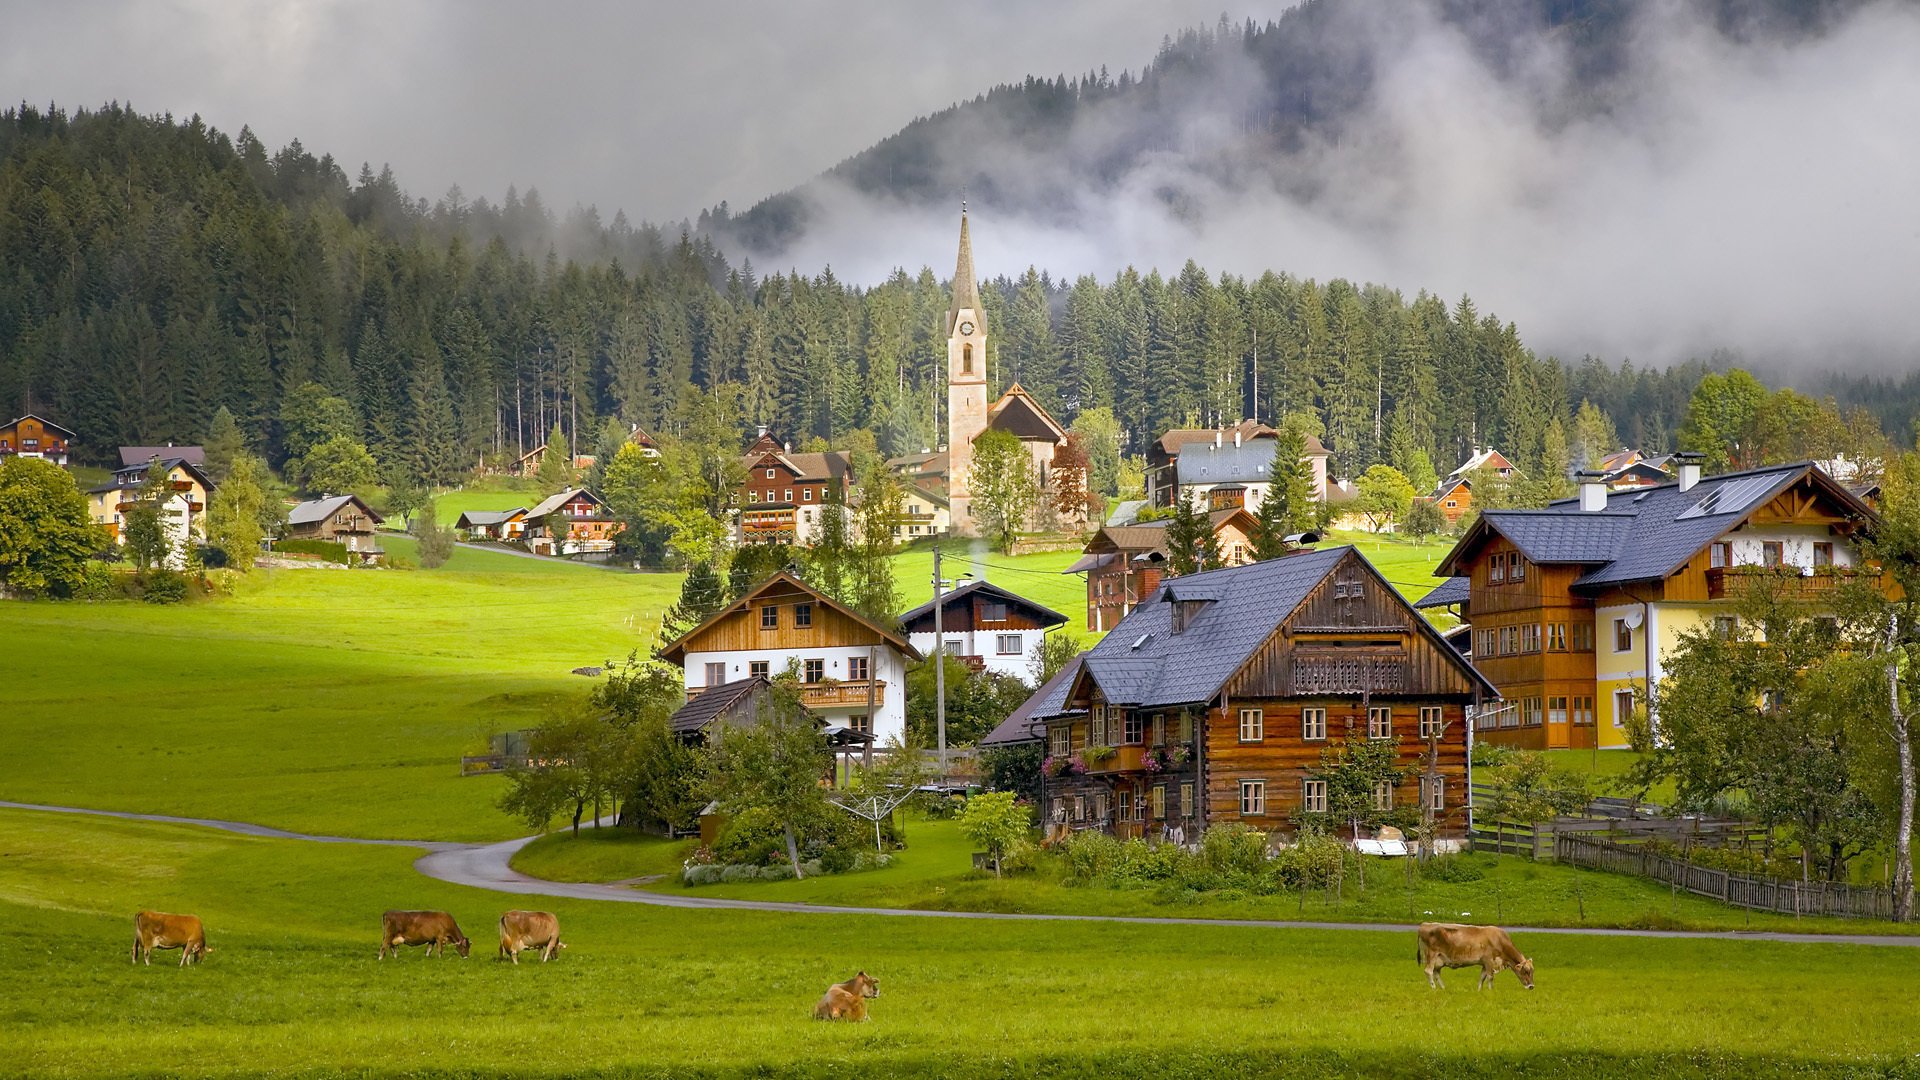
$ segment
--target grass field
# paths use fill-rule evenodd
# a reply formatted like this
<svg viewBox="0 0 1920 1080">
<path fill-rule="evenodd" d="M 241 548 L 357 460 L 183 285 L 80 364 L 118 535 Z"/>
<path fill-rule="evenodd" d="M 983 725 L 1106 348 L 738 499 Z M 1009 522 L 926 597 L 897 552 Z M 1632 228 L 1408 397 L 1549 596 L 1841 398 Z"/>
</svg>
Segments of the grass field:
<svg viewBox="0 0 1920 1080">
<path fill-rule="evenodd" d="M 963 583 L 961 575 L 983 576 L 986 580 L 1068 617 L 1066 629 L 1090 645 L 1098 638 L 1088 632 L 1086 581 L 1083 575 L 1061 573 L 1081 556 L 1078 551 L 1009 556 L 986 550 L 983 544 L 976 551 L 960 540 L 943 545 L 942 571 L 951 588 Z M 932 547 L 918 546 L 894 557 L 895 582 L 905 610 L 932 601 Z"/>
<path fill-rule="evenodd" d="M 72 1078 L 137 1074 L 324 1076 L 957 1076 L 1246 1077 L 1294 1073 L 1366 1076 L 1883 1076 L 1910 1070 L 1920 1002 L 1911 992 L 1915 958 L 1905 949 L 1522 935 L 1539 973 L 1533 993 L 1503 975 L 1491 993 L 1473 990 L 1475 971 L 1452 972 L 1446 991 L 1428 990 L 1407 934 L 1219 927 L 986 922 L 684 910 L 502 896 L 433 882 L 410 870 L 412 852 L 259 840 L 191 828 L 0 811 L 0 957 L 14 991 L 0 1000 L 14 1074 Z M 473 958 L 374 960 L 379 912 L 393 906 L 449 909 L 475 941 Z M 199 913 L 214 951 L 195 969 L 128 964 L 131 913 L 143 907 Z M 540 906 L 558 913 L 570 948 L 553 964 L 495 962 L 492 922 L 507 906 Z M 869 1024 L 829 1026 L 807 1018 L 823 987 L 863 967 L 882 983 Z"/>
<path fill-rule="evenodd" d="M 1437 536 L 1421 543 L 1393 534 L 1380 535 L 1362 532 L 1333 532 L 1328 534 L 1327 543 L 1354 545 L 1393 584 L 1409 599 L 1416 600 L 1443 582 L 1433 575 L 1433 570 L 1452 547 L 1452 539 Z"/>
<path fill-rule="evenodd" d="M 677 594 L 679 579 L 462 550 L 441 571 L 261 571 L 241 580 L 233 596 L 176 606 L 12 602 L 0 605 L 0 640 L 5 640 L 10 707 L 0 719 L 0 738 L 10 751 L 0 763 L 0 795 L 17 800 L 247 820 L 303 831 L 415 839 L 487 839 L 513 835 L 514 824 L 493 808 L 499 779 L 458 777 L 458 756 L 484 748 L 489 733 L 536 724 L 556 700 L 588 686 L 569 670 L 651 647 L 659 615 Z"/>
<path fill-rule="evenodd" d="M 533 842 L 516 855 L 512 865 L 523 873 L 555 881 L 611 882 L 659 875 L 661 880 L 640 886 L 650 891 L 699 896 L 931 910 L 1397 923 L 1437 920 L 1565 927 L 1596 926 L 1649 929 L 1764 930 L 1811 933 L 1920 933 L 1920 928 L 1833 919 L 1803 919 L 1746 912 L 1633 877 L 1491 855 L 1465 855 L 1452 863 L 1456 880 L 1408 880 L 1400 860 L 1368 859 L 1366 890 L 1350 878 L 1338 896 L 1327 890 L 1265 896 L 1194 893 L 1172 888 L 1121 889 L 1068 884 L 1056 870 L 998 880 L 970 869 L 971 846 L 951 821 L 914 821 L 907 825 L 908 846 L 887 869 L 801 880 L 685 886 L 678 871 L 696 843 L 642 836 L 625 829 L 583 829 L 578 839 L 562 831 Z"/>
</svg>

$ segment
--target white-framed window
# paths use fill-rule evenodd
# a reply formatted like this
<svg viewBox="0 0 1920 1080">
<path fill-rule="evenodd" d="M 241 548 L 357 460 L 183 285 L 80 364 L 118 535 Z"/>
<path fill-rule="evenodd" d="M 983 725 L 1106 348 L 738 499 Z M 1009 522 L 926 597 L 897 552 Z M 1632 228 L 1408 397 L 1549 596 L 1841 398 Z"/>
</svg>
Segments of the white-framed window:
<svg viewBox="0 0 1920 1080">
<path fill-rule="evenodd" d="M 1323 813 L 1327 811 L 1327 782 L 1323 780 L 1308 779 L 1302 782 L 1302 808 L 1305 812 L 1316 813 Z"/>
<path fill-rule="evenodd" d="M 776 478 L 776 469 L 770 467 L 765 470 L 765 478 L 770 480 Z"/>
<path fill-rule="evenodd" d="M 1439 736 L 1444 728 L 1443 710 L 1441 706 L 1421 706 L 1419 710 L 1419 725 L 1418 729 L 1420 737 L 1424 739 Z"/>
<path fill-rule="evenodd" d="M 785 487 L 782 502 L 793 502 L 793 489 Z"/>
<path fill-rule="evenodd" d="M 707 662 L 705 666 L 705 686 L 710 688 L 722 685 L 726 680 L 726 666 L 724 662 Z"/>
<path fill-rule="evenodd" d="M 1239 784 L 1240 790 L 1240 812 L 1243 817 L 1254 816 L 1264 816 L 1266 812 L 1265 801 L 1265 790 L 1266 782 L 1262 780 L 1241 780 Z"/>
<path fill-rule="evenodd" d="M 1138 745 L 1144 742 L 1146 719 L 1145 714 L 1134 710 L 1128 710 L 1123 715 L 1123 744 L 1128 745 Z"/>
<path fill-rule="evenodd" d="M 1098 792 L 1094 794 L 1092 810 L 1095 820 L 1103 822 L 1109 820 L 1109 795 L 1104 792 Z"/>
<path fill-rule="evenodd" d="M 1256 708 L 1241 708 L 1238 713 L 1239 727 L 1239 741 L 1244 742 L 1261 742 L 1264 737 L 1264 721 L 1263 710 Z"/>
<path fill-rule="evenodd" d="M 809 502 L 813 501 L 814 495 L 814 489 L 810 488 L 802 488 L 803 501 Z"/>
<path fill-rule="evenodd" d="M 1635 707 L 1635 695 L 1633 690 L 1619 690 L 1614 693 L 1614 711 L 1612 725 L 1617 728 L 1623 728 L 1627 718 L 1631 716 Z"/>
<path fill-rule="evenodd" d="M 1436 776 L 1422 779 L 1423 795 L 1426 799 L 1428 808 L 1434 811 L 1442 811 L 1446 808 L 1445 797 L 1445 778 Z"/>
<path fill-rule="evenodd" d="M 950 638 L 945 641 L 945 651 L 952 656 L 960 656 L 964 655 L 964 643 L 962 639 L 956 638 Z"/>
<path fill-rule="evenodd" d="M 1087 810 L 1086 797 L 1083 795 L 1075 795 L 1074 800 L 1073 818 L 1077 821 L 1085 821 L 1087 814 Z"/>
<path fill-rule="evenodd" d="M 1394 800 L 1394 783 L 1390 780 L 1381 779 L 1375 782 L 1373 792 L 1373 805 L 1376 810 L 1386 811 L 1392 809 Z"/>
<path fill-rule="evenodd" d="M 1095 704 L 1090 711 L 1090 744 L 1098 746 L 1108 745 L 1108 723 L 1106 706 L 1102 704 Z"/>
<path fill-rule="evenodd" d="M 1382 740 L 1392 738 L 1392 711 L 1390 707 L 1380 706 L 1373 706 L 1368 708 L 1368 735 L 1370 739 Z"/>
<path fill-rule="evenodd" d="M 1613 619 L 1615 641 L 1614 651 L 1618 653 L 1630 652 L 1633 647 L 1633 632 L 1624 618 Z"/>
<path fill-rule="evenodd" d="M 1309 741 L 1320 741 L 1328 739 L 1326 708 L 1310 707 L 1303 708 L 1301 713 L 1302 731 L 1302 739 Z"/>
<path fill-rule="evenodd" d="M 982 621 L 991 622 L 1005 622 L 1008 617 L 1008 607 L 1004 601 L 987 600 L 982 602 L 981 609 L 981 615 Z"/>
<path fill-rule="evenodd" d="M 1125 821 L 1133 819 L 1134 804 L 1133 791 L 1123 788 L 1117 792 L 1117 800 L 1118 820 Z"/>
<path fill-rule="evenodd" d="M 1063 724 L 1052 729 L 1050 733 L 1052 748 L 1052 754 L 1057 757 L 1063 757 L 1071 752 L 1071 733 L 1069 727 Z"/>
<path fill-rule="evenodd" d="M 1021 647 L 1021 636 L 1017 634 L 998 634 L 996 638 L 996 651 L 999 656 L 1020 655 L 1023 651 Z"/>
<path fill-rule="evenodd" d="M 1195 786 L 1193 782 L 1189 781 L 1180 784 L 1180 817 L 1189 819 L 1194 816 L 1194 802 Z"/>
</svg>

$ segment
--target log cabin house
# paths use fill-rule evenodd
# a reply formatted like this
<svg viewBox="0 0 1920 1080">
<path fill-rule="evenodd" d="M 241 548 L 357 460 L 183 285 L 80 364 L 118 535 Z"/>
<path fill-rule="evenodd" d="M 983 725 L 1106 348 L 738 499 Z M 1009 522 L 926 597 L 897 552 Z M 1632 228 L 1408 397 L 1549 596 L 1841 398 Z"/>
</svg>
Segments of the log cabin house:
<svg viewBox="0 0 1920 1080">
<path fill-rule="evenodd" d="M 1471 661 L 1500 691 L 1504 702 L 1477 715 L 1475 739 L 1531 749 L 1627 748 L 1629 719 L 1664 675 L 1663 658 L 1682 633 L 1736 618 L 1732 605 L 1753 582 L 1777 583 L 1811 599 L 1830 594 L 1839 583 L 1872 570 L 1864 566 L 1850 539 L 1875 516 L 1861 499 L 1809 462 L 1703 477 L 1696 457 L 1681 455 L 1677 480 L 1649 487 L 1609 490 L 1606 473 L 1583 474 L 1580 495 L 1537 510 L 1486 510 L 1434 570 L 1445 582 L 1419 601 L 1419 608 L 1450 608 L 1471 627 Z"/>
<path fill-rule="evenodd" d="M 764 432 L 741 459 L 746 474 L 739 493 L 738 543 L 743 544 L 788 544 L 810 548 L 819 536 L 823 515 L 838 512 L 851 528 L 851 516 L 843 497 L 855 482 L 849 453 L 842 451 L 791 453 Z M 837 486 L 842 497 L 837 503 L 831 496 Z"/>
<path fill-rule="evenodd" d="M 533 553 L 558 556 L 611 552 L 619 523 L 600 498 L 584 488 L 573 488 L 554 494 L 526 512 L 521 535 Z"/>
<path fill-rule="evenodd" d="M 62 467 L 68 466 L 69 443 L 77 437 L 75 432 L 35 414 L 25 414 L 0 426 L 0 459 L 12 456 L 41 459 Z"/>
<path fill-rule="evenodd" d="M 1471 711 L 1498 696 L 1493 688 L 1354 548 L 1344 546 L 1173 579 L 1164 583 L 1080 660 L 1016 712 L 1046 745 L 1042 799 L 1051 830 L 1101 828 L 1125 836 L 1180 834 L 1190 838 L 1214 823 L 1242 822 L 1264 831 L 1292 831 L 1302 815 L 1328 810 L 1326 781 L 1314 778 L 1324 750 L 1354 736 L 1398 740 L 1403 768 L 1423 767 L 1429 736 L 1437 751 L 1438 783 L 1410 771 L 1404 784 L 1377 792 L 1380 807 L 1432 805 L 1445 836 L 1467 828 L 1468 726 Z M 1005 742 L 1020 735 L 1002 728 L 989 738 Z"/>
</svg>

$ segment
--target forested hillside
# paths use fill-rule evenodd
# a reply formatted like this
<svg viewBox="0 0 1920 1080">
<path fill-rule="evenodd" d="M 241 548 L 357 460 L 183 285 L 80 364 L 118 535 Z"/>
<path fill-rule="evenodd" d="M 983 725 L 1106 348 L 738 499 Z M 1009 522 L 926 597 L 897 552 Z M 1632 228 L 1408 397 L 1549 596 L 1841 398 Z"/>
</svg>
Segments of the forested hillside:
<svg viewBox="0 0 1920 1080">
<path fill-rule="evenodd" d="M 71 113 L 21 107 L 0 116 L 0 405 L 43 412 L 81 432 L 81 457 L 102 462 L 117 444 L 203 439 L 214 411 L 225 405 L 275 464 L 283 457 L 283 401 L 311 381 L 351 402 L 368 446 L 387 469 L 441 484 L 482 456 L 538 445 L 557 421 L 585 453 L 608 416 L 672 434 L 703 390 L 728 381 L 744 387 L 745 424 L 763 423 L 796 442 L 870 429 L 888 452 L 936 443 L 943 407 L 945 282 L 926 268 L 862 290 L 835 279 L 830 269 L 758 277 L 699 238 L 577 210 L 559 220 L 531 192 L 493 204 L 452 194 L 433 204 L 409 198 L 385 170 L 350 180 L 336 163 L 293 145 L 271 155 L 255 138 L 117 108 Z M 1268 273 L 1254 280 L 1212 276 L 1192 263 L 1171 278 L 1125 270 L 1106 280 L 1053 281 L 1040 272 L 984 283 L 996 389 L 1017 378 L 1068 423 L 1087 408 L 1111 407 L 1135 450 L 1167 426 L 1302 414 L 1323 431 L 1345 474 L 1419 447 L 1444 470 L 1477 443 L 1498 443 L 1525 468 L 1564 458 L 1583 399 L 1612 415 L 1624 442 L 1670 448 L 1702 366 L 1653 373 L 1589 362 L 1570 368 L 1530 353 L 1519 330 L 1471 301 Z M 899 252 L 904 265 L 946 264 L 952 249 Z"/>
</svg>

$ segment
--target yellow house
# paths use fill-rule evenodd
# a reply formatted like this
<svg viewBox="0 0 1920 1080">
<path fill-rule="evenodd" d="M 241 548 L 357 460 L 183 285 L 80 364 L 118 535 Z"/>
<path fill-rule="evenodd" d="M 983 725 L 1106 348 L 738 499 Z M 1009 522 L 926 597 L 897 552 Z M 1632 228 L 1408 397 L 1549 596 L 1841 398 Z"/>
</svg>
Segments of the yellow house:
<svg viewBox="0 0 1920 1080">
<path fill-rule="evenodd" d="M 1583 474 L 1580 495 L 1539 510 L 1486 511 L 1441 562 L 1435 574 L 1450 578 L 1417 606 L 1453 608 L 1471 627 L 1472 662 L 1500 690 L 1503 702 L 1476 715 L 1475 737 L 1499 744 L 1538 749 L 1627 746 L 1629 719 L 1665 674 L 1664 662 L 1684 633 L 1737 617 L 1732 609 L 1749 582 L 1770 581 L 1816 600 L 1857 575 L 1877 573 L 1862 564 L 1851 537 L 1875 517 L 1867 505 L 1813 464 L 1806 462 L 1706 477 L 1682 454 L 1675 482 L 1610 492 L 1601 474 Z"/>
<path fill-rule="evenodd" d="M 116 470 L 111 483 L 90 489 L 87 494 L 92 521 L 108 530 L 115 545 L 124 544 L 125 514 L 143 497 L 151 469 L 157 466 L 165 471 L 166 481 L 160 496 L 160 516 L 168 548 L 165 564 L 172 569 L 184 569 L 191 544 L 204 541 L 206 512 L 214 486 L 199 463 L 186 456 L 165 457 L 158 454 L 146 461 L 124 462 L 128 455 L 123 452 L 123 465 Z"/>
<path fill-rule="evenodd" d="M 901 516 L 893 524 L 893 538 L 898 541 L 909 541 L 922 537 L 945 535 L 951 526 L 949 500 L 943 495 L 912 484 L 904 485 Z"/>
</svg>

